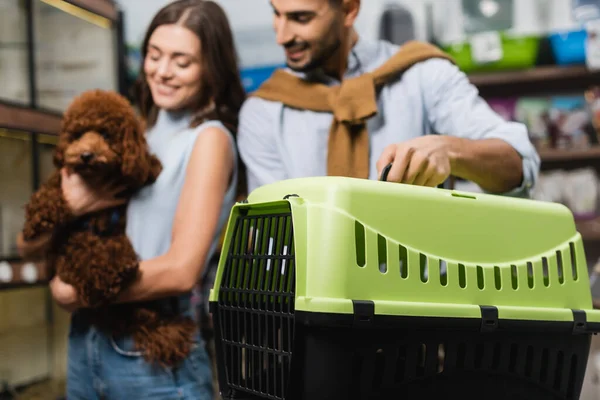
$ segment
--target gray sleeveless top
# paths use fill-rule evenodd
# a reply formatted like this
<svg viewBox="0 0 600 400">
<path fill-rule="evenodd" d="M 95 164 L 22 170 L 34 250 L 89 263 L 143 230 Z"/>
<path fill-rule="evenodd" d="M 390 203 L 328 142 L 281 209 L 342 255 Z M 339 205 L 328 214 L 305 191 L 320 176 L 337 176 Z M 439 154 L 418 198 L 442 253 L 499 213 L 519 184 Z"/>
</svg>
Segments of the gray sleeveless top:
<svg viewBox="0 0 600 400">
<path fill-rule="evenodd" d="M 156 123 L 147 133 L 147 139 L 150 149 L 161 161 L 163 168 L 156 182 L 140 191 L 129 203 L 127 213 L 127 235 L 141 260 L 146 260 L 163 255 L 169 250 L 171 243 L 173 221 L 184 182 L 188 163 L 197 137 L 208 127 L 217 127 L 229 134 L 235 162 L 233 175 L 225 196 L 218 220 L 218 227 L 205 260 L 205 268 L 215 251 L 221 230 L 228 219 L 230 211 L 235 201 L 237 181 L 237 151 L 231 132 L 219 121 L 208 121 L 194 128 L 189 127 L 191 117 L 189 113 L 177 113 L 160 110 Z M 181 312 L 189 313 L 191 293 L 180 297 L 179 305 Z M 211 169 L 203 172 L 211 174 Z"/>
</svg>

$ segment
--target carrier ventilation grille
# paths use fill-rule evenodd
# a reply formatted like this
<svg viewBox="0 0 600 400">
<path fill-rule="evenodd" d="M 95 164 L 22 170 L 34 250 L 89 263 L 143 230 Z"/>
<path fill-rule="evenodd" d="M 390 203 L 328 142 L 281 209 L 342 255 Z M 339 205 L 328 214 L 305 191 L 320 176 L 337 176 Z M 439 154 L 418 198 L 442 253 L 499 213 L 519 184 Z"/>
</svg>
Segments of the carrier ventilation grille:
<svg viewBox="0 0 600 400">
<path fill-rule="evenodd" d="M 289 381 L 294 327 L 295 266 L 293 232 L 291 213 L 279 213 L 269 215 L 239 216 L 236 221 L 219 291 L 220 327 L 227 381 L 231 388 L 258 395 L 263 398 L 284 400 L 286 396 L 285 383 Z"/>
</svg>

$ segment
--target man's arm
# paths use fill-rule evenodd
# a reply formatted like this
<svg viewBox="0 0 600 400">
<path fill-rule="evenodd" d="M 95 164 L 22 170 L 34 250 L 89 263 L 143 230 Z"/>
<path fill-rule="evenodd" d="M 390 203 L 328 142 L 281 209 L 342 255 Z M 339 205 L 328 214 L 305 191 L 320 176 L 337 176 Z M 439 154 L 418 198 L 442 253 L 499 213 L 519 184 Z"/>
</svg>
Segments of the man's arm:
<svg viewBox="0 0 600 400">
<path fill-rule="evenodd" d="M 471 84 L 466 75 L 448 61 L 440 59 L 433 59 L 422 63 L 419 70 L 427 116 L 433 131 L 442 135 L 448 135 L 448 144 L 452 175 L 475 182 L 484 190 L 492 193 L 526 197 L 538 178 L 540 159 L 528 136 L 527 128 L 522 124 L 506 121 L 493 111 L 479 95 L 477 89 Z"/>
<path fill-rule="evenodd" d="M 243 105 L 240 114 L 237 142 L 240 156 L 246 167 L 249 193 L 260 186 L 286 179 L 286 172 L 278 150 L 278 142 L 276 121 L 280 111 L 281 105 L 254 97 L 250 97 Z"/>
</svg>

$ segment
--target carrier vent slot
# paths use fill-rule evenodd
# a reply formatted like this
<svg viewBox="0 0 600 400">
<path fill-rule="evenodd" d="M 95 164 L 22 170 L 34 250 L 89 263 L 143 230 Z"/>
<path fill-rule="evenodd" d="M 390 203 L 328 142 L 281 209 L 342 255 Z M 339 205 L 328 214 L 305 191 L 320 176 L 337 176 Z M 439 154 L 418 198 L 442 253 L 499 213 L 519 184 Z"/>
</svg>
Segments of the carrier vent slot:
<svg viewBox="0 0 600 400">
<path fill-rule="evenodd" d="M 501 270 L 499 266 L 494 266 L 494 278 L 495 286 L 496 290 L 500 290 L 502 289 L 502 285 Z"/>
<path fill-rule="evenodd" d="M 458 264 L 459 285 L 462 289 L 466 288 L 467 283 L 466 280 L 466 268 L 464 264 Z"/>
<path fill-rule="evenodd" d="M 379 389 L 382 386 L 384 373 L 385 373 L 386 355 L 383 349 L 377 349 L 375 354 L 375 358 L 373 376 L 372 388 L 375 390 Z"/>
<path fill-rule="evenodd" d="M 406 247 L 399 245 L 399 264 L 400 276 L 405 280 L 408 276 L 408 253 Z"/>
<path fill-rule="evenodd" d="M 445 360 L 446 356 L 445 351 L 445 347 L 443 343 L 439 343 L 437 351 L 438 361 L 438 365 L 437 372 L 441 374 L 444 370 L 445 366 Z"/>
<path fill-rule="evenodd" d="M 574 398 L 574 394 L 576 381 L 579 371 L 578 370 L 578 356 L 574 353 L 571 357 L 571 364 L 569 370 L 569 376 L 567 386 L 567 398 Z"/>
<path fill-rule="evenodd" d="M 387 273 L 388 269 L 387 254 L 387 242 L 386 238 L 379 234 L 377 235 L 378 249 L 378 255 L 379 271 L 382 273 Z"/>
<path fill-rule="evenodd" d="M 563 369 L 564 371 L 564 355 L 562 351 L 558 351 L 556 358 L 555 370 L 554 377 L 554 381 L 553 386 L 555 390 L 559 391 L 561 388 Z"/>
<path fill-rule="evenodd" d="M 478 266 L 476 267 L 477 277 L 477 285 L 480 290 L 484 290 L 485 288 L 485 278 L 484 271 L 482 266 Z"/>
<path fill-rule="evenodd" d="M 548 348 L 544 348 L 542 351 L 541 367 L 540 372 L 540 381 L 544 383 L 546 383 L 548 378 L 548 370 L 549 356 L 549 352 Z"/>
<path fill-rule="evenodd" d="M 525 376 L 530 377 L 532 377 L 533 372 L 534 354 L 534 350 L 533 346 L 529 345 L 527 348 L 525 362 L 525 366 L 524 370 Z"/>
<path fill-rule="evenodd" d="M 516 372 L 517 364 L 517 360 L 519 348 L 518 344 L 514 343 L 510 345 L 509 366 L 509 371 L 512 372 Z"/>
<path fill-rule="evenodd" d="M 578 280 L 577 263 L 577 259 L 575 245 L 573 242 L 570 242 L 569 245 L 572 274 L 573 280 L 576 281 Z"/>
<path fill-rule="evenodd" d="M 560 250 L 558 250 L 557 252 L 556 250 L 557 265 L 558 275 L 558 279 L 560 284 L 564 284 L 565 280 L 563 263 L 562 254 Z"/>
<path fill-rule="evenodd" d="M 519 286 L 518 271 L 518 269 L 516 265 L 511 265 L 511 282 L 512 288 L 513 290 L 517 290 Z"/>
<path fill-rule="evenodd" d="M 356 262 L 359 267 L 364 267 L 366 264 L 366 242 L 365 229 L 363 225 L 359 222 L 355 220 L 355 242 Z"/>
<path fill-rule="evenodd" d="M 531 262 L 527 262 L 527 267 L 528 287 L 531 289 L 535 288 L 534 287 L 534 276 L 533 263 Z"/>
<path fill-rule="evenodd" d="M 545 288 L 550 286 L 550 279 L 549 262 L 547 257 L 542 257 L 542 267 L 544 284 Z"/>
<path fill-rule="evenodd" d="M 439 268 L 440 284 L 443 286 L 447 286 L 448 282 L 448 278 L 447 273 L 448 273 L 447 268 L 447 262 L 444 260 L 439 259 Z"/>
<path fill-rule="evenodd" d="M 420 260 L 420 276 L 421 282 L 426 283 L 428 282 L 429 268 L 429 264 L 427 256 L 424 254 L 420 254 L 419 258 Z"/>
<path fill-rule="evenodd" d="M 496 370 L 500 368 L 500 365 L 502 353 L 502 343 L 498 342 L 494 344 L 494 345 L 492 357 L 492 362 L 491 366 L 492 370 Z"/>
</svg>

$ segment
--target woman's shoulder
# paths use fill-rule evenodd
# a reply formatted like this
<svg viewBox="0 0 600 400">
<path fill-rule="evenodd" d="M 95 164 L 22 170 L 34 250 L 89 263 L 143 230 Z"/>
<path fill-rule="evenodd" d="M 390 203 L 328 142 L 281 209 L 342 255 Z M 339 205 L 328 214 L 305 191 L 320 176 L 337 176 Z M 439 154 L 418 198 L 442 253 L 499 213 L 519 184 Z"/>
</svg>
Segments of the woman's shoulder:
<svg viewBox="0 0 600 400">
<path fill-rule="evenodd" d="M 235 153 L 235 143 L 233 134 L 220 120 L 207 120 L 194 128 L 193 142 L 205 145 L 209 144 L 217 146 L 221 146 L 225 144 Z"/>
<path fill-rule="evenodd" d="M 194 128 L 194 131 L 199 134 L 206 132 L 210 132 L 221 131 L 229 136 L 233 136 L 230 130 L 219 120 L 205 120 Z"/>
</svg>

